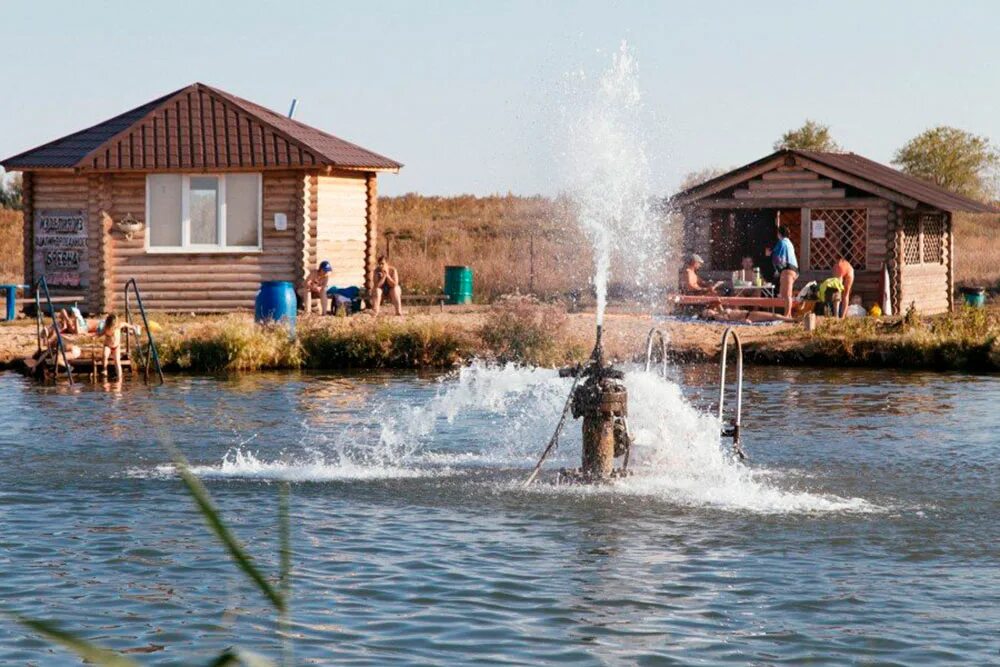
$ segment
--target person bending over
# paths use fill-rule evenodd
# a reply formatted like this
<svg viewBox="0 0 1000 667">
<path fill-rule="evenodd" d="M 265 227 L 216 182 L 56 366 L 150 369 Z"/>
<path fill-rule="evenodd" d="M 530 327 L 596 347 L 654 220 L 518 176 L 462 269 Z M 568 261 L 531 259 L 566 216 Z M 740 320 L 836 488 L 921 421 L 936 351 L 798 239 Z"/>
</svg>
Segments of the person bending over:
<svg viewBox="0 0 1000 667">
<path fill-rule="evenodd" d="M 378 316 L 383 299 L 387 299 L 394 305 L 396 316 L 403 315 L 401 300 L 402 293 L 397 269 L 389 264 L 385 256 L 379 256 L 374 274 L 374 292 L 372 296 L 373 316 Z"/>
<path fill-rule="evenodd" d="M 794 284 L 799 275 L 797 261 L 794 246 L 788 237 L 790 232 L 787 227 L 780 224 L 777 228 L 777 241 L 773 248 L 769 248 L 764 251 L 771 258 L 775 271 L 775 277 L 779 287 L 779 297 L 785 301 L 785 316 L 791 318 Z"/>
<path fill-rule="evenodd" d="M 841 280 L 844 288 L 840 304 L 840 310 L 839 317 L 842 319 L 846 317 L 850 303 L 853 283 L 854 281 L 854 269 L 850 263 L 841 255 L 832 267 L 832 276 Z"/>
</svg>

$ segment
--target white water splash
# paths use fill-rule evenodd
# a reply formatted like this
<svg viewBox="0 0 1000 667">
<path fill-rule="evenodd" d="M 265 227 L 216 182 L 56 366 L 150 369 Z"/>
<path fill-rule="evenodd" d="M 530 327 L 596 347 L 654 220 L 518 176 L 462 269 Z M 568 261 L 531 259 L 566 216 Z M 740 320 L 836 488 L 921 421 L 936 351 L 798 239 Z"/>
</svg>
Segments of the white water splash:
<svg viewBox="0 0 1000 667">
<path fill-rule="evenodd" d="M 569 133 L 567 163 L 570 169 L 570 194 L 575 206 L 579 224 L 593 245 L 595 266 L 593 281 L 597 300 L 596 321 L 601 326 L 607 303 L 608 284 L 613 262 L 622 261 L 619 277 L 641 293 L 657 282 L 666 258 L 663 241 L 663 220 L 653 211 L 647 154 L 643 130 L 644 111 L 639 87 L 637 61 L 625 42 L 614 55 L 610 68 L 593 82 L 583 73 L 575 75 L 563 121 Z"/>
<path fill-rule="evenodd" d="M 296 454 L 283 454 L 271 461 L 242 448 L 234 448 L 217 464 L 198 464 L 191 469 L 204 478 L 309 481 L 358 481 L 445 476 L 460 479 L 463 470 L 494 470 L 503 477 L 502 486 L 512 492 L 521 492 L 521 483 L 551 434 L 568 394 L 571 380 L 559 377 L 555 370 L 475 363 L 443 380 L 432 398 L 410 406 L 396 394 L 374 409 L 371 425 L 338 430 L 335 437 L 308 437 Z M 882 510 L 861 498 L 847 498 L 782 487 L 783 472 L 740 463 L 720 440 L 720 422 L 697 409 L 686 400 L 677 384 L 651 373 L 633 371 L 625 374 L 629 397 L 629 420 L 635 443 L 630 478 L 605 486 L 554 486 L 549 483 L 560 466 L 579 466 L 580 430 L 577 422 L 568 423 L 557 451 L 547 463 L 542 483 L 535 484 L 528 492 L 579 495 L 622 494 L 646 497 L 677 505 L 769 513 L 867 512 Z M 151 471 L 131 471 L 134 476 L 172 476 L 174 467 L 164 464 Z"/>
<path fill-rule="evenodd" d="M 320 452 L 313 452 L 305 456 L 299 456 L 271 461 L 261 460 L 254 452 L 236 448 L 229 451 L 219 464 L 191 465 L 190 470 L 202 479 L 235 479 L 302 482 L 353 481 L 430 477 L 451 474 L 447 468 L 425 468 L 405 467 L 357 462 L 335 456 L 329 458 Z M 127 472 L 128 476 L 142 478 L 164 478 L 176 476 L 177 471 L 173 464 L 162 464 L 152 470 L 134 469 Z"/>
</svg>

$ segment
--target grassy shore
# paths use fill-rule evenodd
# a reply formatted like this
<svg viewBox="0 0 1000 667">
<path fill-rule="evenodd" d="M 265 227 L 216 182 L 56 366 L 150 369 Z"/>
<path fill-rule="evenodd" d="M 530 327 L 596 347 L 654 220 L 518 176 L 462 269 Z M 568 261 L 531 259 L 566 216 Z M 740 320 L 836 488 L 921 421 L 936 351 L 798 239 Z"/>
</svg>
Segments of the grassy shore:
<svg viewBox="0 0 1000 667">
<path fill-rule="evenodd" d="M 880 319 L 868 318 L 823 321 L 814 333 L 806 333 L 799 329 L 787 329 L 769 340 L 747 346 L 750 359 L 758 363 L 797 365 L 822 365 L 992 372 L 1000 371 L 1000 309 L 975 309 L 966 307 L 956 313 L 923 318 L 914 310 L 901 317 Z"/>
<path fill-rule="evenodd" d="M 284 327 L 255 325 L 249 313 L 209 316 L 172 316 L 152 314 L 160 355 L 167 370 L 216 373 L 285 369 L 380 369 L 449 368 L 475 359 L 555 367 L 584 360 L 593 345 L 593 313 L 564 313 L 555 306 L 515 298 L 494 306 L 375 319 L 365 315 L 346 318 L 312 316 L 301 318 L 294 339 Z M 749 363 L 787 365 L 852 366 L 1000 372 L 1000 309 L 988 308 L 930 317 L 912 313 L 908 317 L 822 321 L 816 331 L 808 334 L 797 324 L 738 327 Z M 654 326 L 664 331 L 668 340 L 668 351 L 675 362 L 716 360 L 724 324 L 653 319 L 649 314 L 618 312 L 606 315 L 604 346 L 608 357 L 617 361 L 642 361 L 647 333 Z M 35 351 L 34 321 L 0 322 L 0 368 L 12 367 Z"/>
</svg>

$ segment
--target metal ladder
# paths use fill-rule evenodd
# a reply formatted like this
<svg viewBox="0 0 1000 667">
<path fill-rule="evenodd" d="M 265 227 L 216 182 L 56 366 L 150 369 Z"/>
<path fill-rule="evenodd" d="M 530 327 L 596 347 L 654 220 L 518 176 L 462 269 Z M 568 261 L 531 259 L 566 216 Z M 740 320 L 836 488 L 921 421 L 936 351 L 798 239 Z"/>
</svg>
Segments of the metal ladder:
<svg viewBox="0 0 1000 667">
<path fill-rule="evenodd" d="M 67 356 L 63 339 L 57 323 L 55 310 L 51 300 L 50 292 L 44 274 L 33 285 L 36 316 L 36 334 L 38 346 L 38 353 L 41 354 L 44 342 L 46 349 L 49 341 L 43 339 L 43 326 L 42 295 L 44 295 L 48 313 L 52 321 L 52 331 L 56 334 L 57 349 L 65 367 L 66 374 L 70 385 L 74 384 L 72 369 Z M 58 357 L 51 359 L 54 378 L 58 373 Z"/>
<path fill-rule="evenodd" d="M 667 377 L 667 364 L 666 335 L 659 329 L 655 327 L 649 331 L 647 336 L 645 370 L 647 372 L 651 371 L 654 346 L 654 338 L 658 338 L 661 360 L 661 367 L 660 372 L 663 377 Z"/>
<path fill-rule="evenodd" d="M 739 336 L 733 327 L 727 327 L 722 334 L 721 348 L 719 397 L 718 410 L 718 420 L 723 424 L 721 437 L 731 437 L 733 442 L 733 451 L 741 459 L 746 459 L 747 456 L 741 445 L 741 421 L 743 377 L 743 357 L 742 344 Z M 725 397 L 727 362 L 727 354 L 730 339 L 735 340 L 737 356 L 736 405 L 735 415 L 727 426 L 723 421 Z"/>
<path fill-rule="evenodd" d="M 149 381 L 150 363 L 151 361 L 158 375 L 160 385 L 164 384 L 164 378 L 156 347 L 143 304 L 140 292 L 135 279 L 131 277 L 124 286 L 124 299 L 126 322 L 131 325 L 133 323 L 130 298 L 130 291 L 134 293 L 136 302 L 142 321 L 148 344 L 145 349 L 145 356 L 143 362 L 143 378 L 147 385 Z M 129 358 L 133 360 L 133 365 L 139 359 L 133 359 L 131 353 L 131 339 L 132 333 L 130 329 L 126 329 L 125 334 L 126 352 Z M 143 350 L 137 335 L 136 342 L 137 357 L 141 357 Z"/>
</svg>

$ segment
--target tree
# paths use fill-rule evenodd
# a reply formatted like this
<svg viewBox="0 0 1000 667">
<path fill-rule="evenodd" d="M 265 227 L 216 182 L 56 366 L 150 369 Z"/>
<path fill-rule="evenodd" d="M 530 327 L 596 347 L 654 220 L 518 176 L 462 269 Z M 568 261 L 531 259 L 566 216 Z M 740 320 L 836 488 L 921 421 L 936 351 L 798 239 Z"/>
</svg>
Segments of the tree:
<svg viewBox="0 0 1000 667">
<path fill-rule="evenodd" d="M 938 185 L 963 195 L 987 200 L 995 191 L 996 170 L 1000 165 L 1000 152 L 992 147 L 988 138 L 948 126 L 939 126 L 927 130 L 909 141 L 895 153 L 893 163 L 909 174 L 932 181 Z"/>
<path fill-rule="evenodd" d="M 842 148 L 831 138 L 829 126 L 807 119 L 801 127 L 785 132 L 778 141 L 773 144 L 774 150 L 791 149 L 807 150 L 825 152 L 839 152 Z"/>
<path fill-rule="evenodd" d="M 714 167 L 709 167 L 687 173 L 683 178 L 679 186 L 679 191 L 684 191 L 697 186 L 730 171 L 729 169 L 725 169 Z"/>
<path fill-rule="evenodd" d="M 5 209 L 22 209 L 22 181 L 21 174 L 17 172 L 13 173 L 8 178 L 4 178 L 4 174 L 0 171 L 0 208 Z"/>
</svg>

